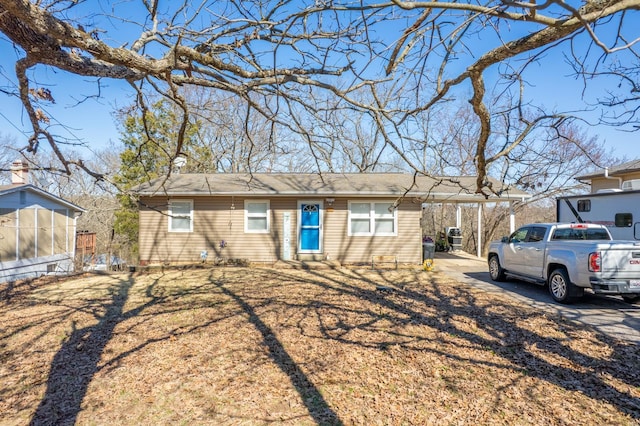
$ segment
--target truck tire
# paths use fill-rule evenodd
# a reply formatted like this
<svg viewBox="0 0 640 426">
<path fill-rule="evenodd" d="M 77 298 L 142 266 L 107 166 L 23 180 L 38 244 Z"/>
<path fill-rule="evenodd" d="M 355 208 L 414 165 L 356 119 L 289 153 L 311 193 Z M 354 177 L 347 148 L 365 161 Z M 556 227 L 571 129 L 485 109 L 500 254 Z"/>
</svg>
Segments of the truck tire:
<svg viewBox="0 0 640 426">
<path fill-rule="evenodd" d="M 499 259 L 497 255 L 494 254 L 489 257 L 489 269 L 490 277 L 493 281 L 500 282 L 505 281 L 505 274 L 503 269 L 500 264 Z"/>
<path fill-rule="evenodd" d="M 567 304 L 571 303 L 575 298 L 578 289 L 570 281 L 567 273 L 564 268 L 558 268 L 552 271 L 548 279 L 548 285 L 549 291 L 554 300 L 560 303 Z"/>
</svg>

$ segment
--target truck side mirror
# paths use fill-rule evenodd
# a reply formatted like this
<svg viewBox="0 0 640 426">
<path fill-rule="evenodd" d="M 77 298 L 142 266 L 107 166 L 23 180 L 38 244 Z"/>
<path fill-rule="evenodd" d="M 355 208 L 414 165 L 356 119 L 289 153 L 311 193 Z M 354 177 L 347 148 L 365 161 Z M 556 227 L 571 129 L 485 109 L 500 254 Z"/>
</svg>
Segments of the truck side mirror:
<svg viewBox="0 0 640 426">
<path fill-rule="evenodd" d="M 504 236 L 501 238 L 501 242 L 503 243 L 507 243 L 509 242 L 509 238 L 508 236 Z"/>
</svg>

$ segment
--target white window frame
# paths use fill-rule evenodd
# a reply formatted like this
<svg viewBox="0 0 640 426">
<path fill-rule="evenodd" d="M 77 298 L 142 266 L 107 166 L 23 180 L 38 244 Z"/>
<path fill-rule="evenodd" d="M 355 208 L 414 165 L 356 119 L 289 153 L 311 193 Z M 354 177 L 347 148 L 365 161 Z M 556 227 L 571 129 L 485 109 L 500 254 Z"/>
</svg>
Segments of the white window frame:
<svg viewBox="0 0 640 426">
<path fill-rule="evenodd" d="M 270 200 L 266 199 L 244 199 L 244 233 L 255 233 L 262 234 L 270 232 L 270 219 L 271 213 L 270 204 Z M 266 229 L 249 229 L 249 218 L 266 218 Z M 248 208 L 250 204 L 266 204 L 266 211 L 263 213 L 249 213 L 249 208 Z"/>
<path fill-rule="evenodd" d="M 193 200 L 187 199 L 176 199 L 174 200 L 169 200 L 168 213 L 168 232 L 173 233 L 188 233 L 193 232 L 194 213 L 193 210 Z M 178 218 L 189 218 L 189 229 L 173 229 L 173 217 Z M 188 204 L 189 208 L 189 214 L 173 214 L 173 204 Z"/>
<path fill-rule="evenodd" d="M 397 207 L 393 209 L 393 232 L 380 232 L 376 233 L 375 228 L 376 223 L 375 204 L 389 204 L 393 205 L 393 201 L 379 200 L 350 200 L 348 203 L 348 236 L 398 236 L 398 217 L 397 213 L 398 211 Z M 369 232 L 354 232 L 352 229 L 352 219 L 369 219 Z M 369 204 L 369 214 L 352 214 L 352 204 Z"/>
</svg>

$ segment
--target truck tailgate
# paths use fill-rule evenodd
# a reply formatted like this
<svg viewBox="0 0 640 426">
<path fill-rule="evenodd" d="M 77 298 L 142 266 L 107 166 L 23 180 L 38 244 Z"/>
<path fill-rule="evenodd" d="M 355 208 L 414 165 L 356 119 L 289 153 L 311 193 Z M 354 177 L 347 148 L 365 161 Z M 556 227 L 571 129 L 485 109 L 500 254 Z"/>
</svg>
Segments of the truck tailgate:
<svg viewBox="0 0 640 426">
<path fill-rule="evenodd" d="M 609 247 L 600 251 L 601 269 L 603 273 L 615 273 L 621 277 L 623 276 L 630 277 L 640 278 L 640 243 L 633 243 L 613 243 L 608 245 Z"/>
</svg>

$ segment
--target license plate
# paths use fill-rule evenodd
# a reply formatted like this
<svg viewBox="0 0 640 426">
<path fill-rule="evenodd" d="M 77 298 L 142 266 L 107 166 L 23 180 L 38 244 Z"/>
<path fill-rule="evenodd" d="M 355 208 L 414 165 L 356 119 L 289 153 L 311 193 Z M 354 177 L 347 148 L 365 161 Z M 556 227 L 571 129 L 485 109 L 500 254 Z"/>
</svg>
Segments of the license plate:
<svg viewBox="0 0 640 426">
<path fill-rule="evenodd" d="M 629 288 L 632 289 L 640 289 L 640 280 L 630 280 L 629 283 Z"/>
</svg>

